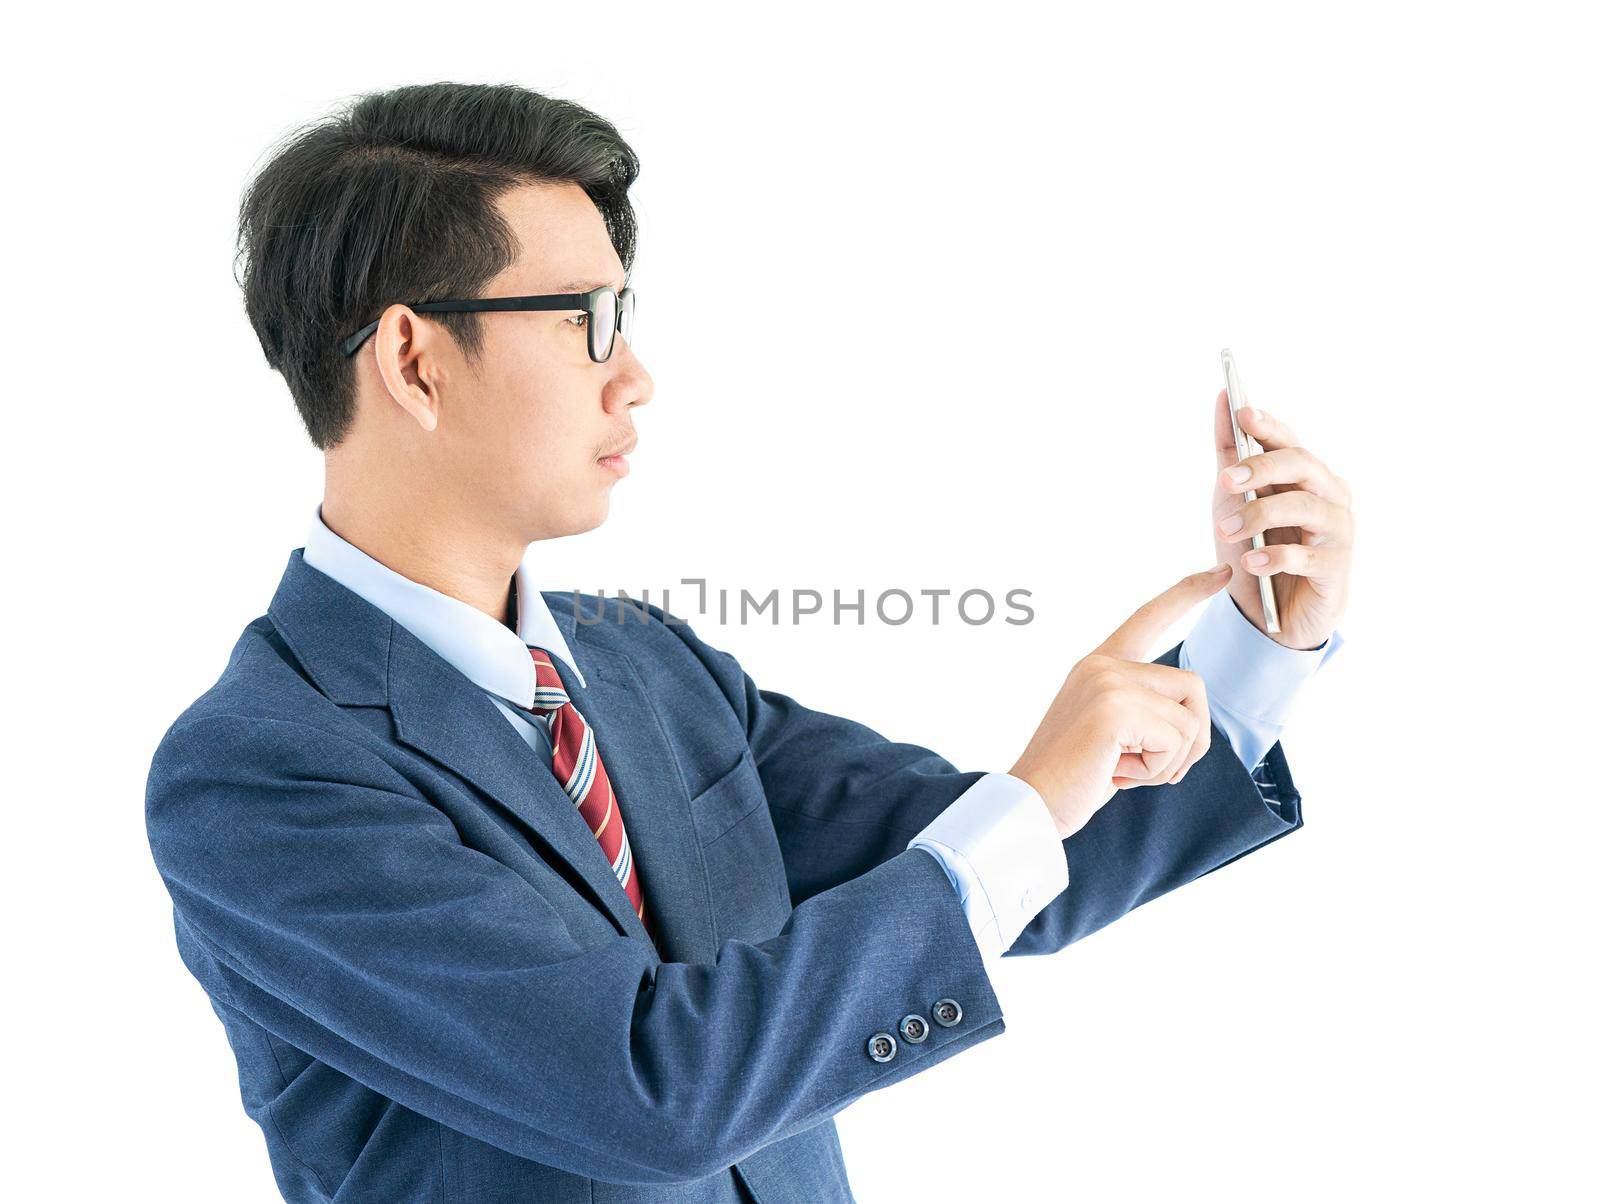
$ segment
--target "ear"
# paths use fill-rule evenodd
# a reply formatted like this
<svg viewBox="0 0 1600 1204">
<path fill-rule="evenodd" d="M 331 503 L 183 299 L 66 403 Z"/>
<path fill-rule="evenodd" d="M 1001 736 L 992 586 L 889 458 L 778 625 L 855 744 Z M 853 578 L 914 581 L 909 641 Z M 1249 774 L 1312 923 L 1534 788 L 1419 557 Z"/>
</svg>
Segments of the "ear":
<svg viewBox="0 0 1600 1204">
<path fill-rule="evenodd" d="M 440 404 L 437 384 L 444 363 L 442 341 L 448 337 L 442 328 L 424 321 L 404 304 L 394 304 L 385 311 L 371 340 L 378 373 L 391 400 L 414 418 L 424 431 L 436 430 L 439 419 Z"/>
</svg>

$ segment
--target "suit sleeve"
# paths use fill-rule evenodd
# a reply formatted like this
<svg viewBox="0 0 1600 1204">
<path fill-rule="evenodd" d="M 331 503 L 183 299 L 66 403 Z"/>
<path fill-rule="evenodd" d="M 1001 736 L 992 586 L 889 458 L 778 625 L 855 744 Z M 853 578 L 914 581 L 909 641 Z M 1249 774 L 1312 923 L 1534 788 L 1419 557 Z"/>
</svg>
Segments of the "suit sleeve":
<svg viewBox="0 0 1600 1204">
<path fill-rule="evenodd" d="M 713 672 L 743 720 L 769 802 L 795 900 L 823 892 L 893 859 L 917 833 L 984 775 L 982 771 L 963 772 L 935 752 L 915 744 L 890 740 L 857 721 L 807 708 L 786 695 L 758 687 L 730 655 L 703 643 L 687 624 L 674 618 L 667 622 Z M 1084 827 L 1063 841 L 1071 883 L 1036 915 L 1004 954 L 1010 956 L 1053 953 L 1165 892 L 1212 871 L 1302 826 L 1299 801 L 1280 742 L 1268 750 L 1260 771 L 1278 806 L 1272 806 L 1213 720 L 1210 748 L 1180 783 L 1120 790 Z M 1181 643 L 1154 662 L 1176 667 Z"/>
<path fill-rule="evenodd" d="M 150 848 L 171 898 L 184 961 L 212 996 L 297 1048 L 404 1106 L 509 1152 L 588 1177 L 622 1183 L 681 1183 L 708 1175 L 783 1137 L 813 1126 L 855 1100 L 1003 1032 L 1006 1027 L 957 897 L 934 857 L 910 848 L 800 903 L 778 936 L 755 943 L 727 939 L 713 964 L 662 963 L 650 945 L 622 937 L 580 947 L 541 892 L 512 868 L 464 844 L 451 821 L 360 738 L 289 720 L 214 714 L 181 720 L 164 735 L 151 766 L 145 805 Z M 935 1000 L 955 999 L 962 1014 L 914 1043 L 898 1040 L 897 1024 L 909 1012 L 931 1019 Z M 886 1062 L 869 1057 L 868 1039 L 880 1031 L 897 1035 L 898 1051 Z"/>
<path fill-rule="evenodd" d="M 1158 896 L 1224 866 L 1303 826 L 1300 802 L 1280 740 L 1271 746 L 1255 775 L 1248 771 L 1213 718 L 1210 748 L 1179 783 L 1119 790 L 1084 827 L 1064 841 L 1071 870 L 1071 885 L 1034 918 L 1005 956 L 1046 954 L 1060 949 Z M 1175 645 L 1154 662 L 1176 667 L 1181 645 Z"/>
</svg>

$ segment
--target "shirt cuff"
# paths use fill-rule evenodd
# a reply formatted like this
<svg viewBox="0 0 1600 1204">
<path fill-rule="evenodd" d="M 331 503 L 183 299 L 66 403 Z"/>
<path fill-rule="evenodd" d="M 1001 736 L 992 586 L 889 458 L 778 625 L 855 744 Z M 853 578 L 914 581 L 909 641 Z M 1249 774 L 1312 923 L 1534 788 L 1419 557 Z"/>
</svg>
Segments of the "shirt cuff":
<svg viewBox="0 0 1600 1204">
<path fill-rule="evenodd" d="M 1244 616 L 1227 590 L 1214 594 L 1179 649 L 1179 667 L 1197 673 L 1205 683 L 1209 710 L 1247 769 L 1255 768 L 1278 739 L 1298 691 L 1346 641 L 1337 629 L 1317 648 L 1306 650 L 1289 648 L 1271 639 Z"/>
<path fill-rule="evenodd" d="M 1031 784 L 1009 774 L 989 772 L 977 781 L 910 841 L 907 847 L 923 847 L 941 863 L 958 894 L 975 939 L 986 960 L 997 959 L 1012 945 L 1030 921 L 1068 886 L 1068 870 L 1064 842 L 1046 805 Z"/>
</svg>

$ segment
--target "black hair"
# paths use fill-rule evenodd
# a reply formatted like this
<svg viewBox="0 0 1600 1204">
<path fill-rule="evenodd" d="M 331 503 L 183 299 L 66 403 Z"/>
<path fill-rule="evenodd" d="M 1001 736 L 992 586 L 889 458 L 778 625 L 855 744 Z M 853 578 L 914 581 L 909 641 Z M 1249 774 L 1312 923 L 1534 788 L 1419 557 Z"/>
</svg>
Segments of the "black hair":
<svg viewBox="0 0 1600 1204">
<path fill-rule="evenodd" d="M 355 412 L 355 360 L 341 354 L 338 340 L 376 319 L 390 304 L 477 297 L 493 277 L 515 262 L 519 247 L 495 202 L 513 186 L 533 182 L 573 182 L 582 187 L 598 208 L 625 272 L 632 269 L 637 235 L 635 216 L 626 193 L 640 171 L 638 157 L 612 124 L 580 105 L 515 86 L 442 82 L 407 86 L 357 97 L 334 114 L 291 133 L 247 186 L 240 205 L 235 276 L 268 365 L 282 374 L 314 446 L 325 451 L 344 438 Z M 429 315 L 449 331 L 471 364 L 483 349 L 479 313 L 440 313 Z"/>
</svg>

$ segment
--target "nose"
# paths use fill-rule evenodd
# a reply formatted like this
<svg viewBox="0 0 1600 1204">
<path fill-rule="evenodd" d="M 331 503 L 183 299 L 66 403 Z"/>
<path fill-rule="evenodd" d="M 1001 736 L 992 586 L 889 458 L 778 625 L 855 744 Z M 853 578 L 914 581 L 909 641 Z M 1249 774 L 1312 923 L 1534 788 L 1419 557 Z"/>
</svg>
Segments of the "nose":
<svg viewBox="0 0 1600 1204">
<path fill-rule="evenodd" d="M 614 370 L 605 390 L 607 409 L 616 412 L 633 407 L 648 404 L 653 395 L 653 380 L 626 340 L 619 332 L 615 338 L 610 362 Z"/>
</svg>

